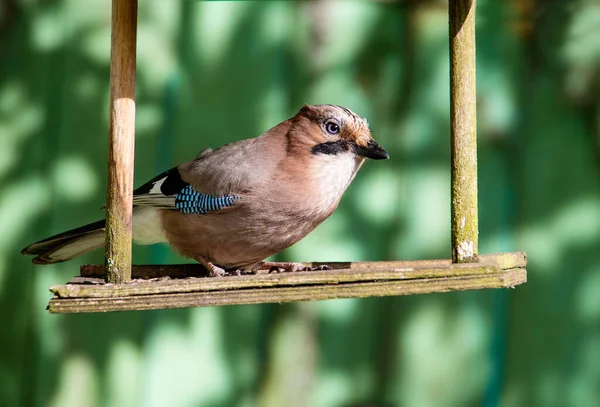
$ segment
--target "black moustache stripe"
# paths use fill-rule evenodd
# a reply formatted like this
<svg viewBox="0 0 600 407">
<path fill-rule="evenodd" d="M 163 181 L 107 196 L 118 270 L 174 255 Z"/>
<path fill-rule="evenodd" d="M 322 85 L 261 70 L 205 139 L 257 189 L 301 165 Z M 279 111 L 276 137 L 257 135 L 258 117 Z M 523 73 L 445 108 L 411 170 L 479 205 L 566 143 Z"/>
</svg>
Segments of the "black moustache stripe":
<svg viewBox="0 0 600 407">
<path fill-rule="evenodd" d="M 349 151 L 351 147 L 349 142 L 345 140 L 339 140 L 335 141 L 332 141 L 319 144 L 314 146 L 311 150 L 312 154 L 318 154 L 335 155 Z"/>
</svg>

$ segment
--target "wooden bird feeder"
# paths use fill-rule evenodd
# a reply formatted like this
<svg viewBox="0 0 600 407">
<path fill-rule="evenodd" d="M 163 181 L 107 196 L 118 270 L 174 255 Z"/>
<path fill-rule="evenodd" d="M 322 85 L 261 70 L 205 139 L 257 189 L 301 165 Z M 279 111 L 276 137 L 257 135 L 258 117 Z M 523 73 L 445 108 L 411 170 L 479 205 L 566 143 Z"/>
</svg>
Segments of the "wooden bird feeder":
<svg viewBox="0 0 600 407">
<path fill-rule="evenodd" d="M 82 266 L 80 277 L 75 277 L 68 284 L 50 287 L 54 295 L 47 308 L 52 313 L 99 312 L 299 301 L 417 294 L 490 288 L 509 288 L 526 282 L 526 256 L 522 252 L 478 255 L 477 159 L 476 144 L 475 0 L 449 0 L 451 136 L 452 260 L 333 263 L 305 263 L 309 265 L 328 264 L 333 270 L 293 273 L 273 273 L 221 278 L 206 278 L 206 271 L 200 264 L 131 266 L 132 207 L 135 118 L 137 0 L 113 0 L 110 75 L 110 112 L 105 265 Z"/>
</svg>

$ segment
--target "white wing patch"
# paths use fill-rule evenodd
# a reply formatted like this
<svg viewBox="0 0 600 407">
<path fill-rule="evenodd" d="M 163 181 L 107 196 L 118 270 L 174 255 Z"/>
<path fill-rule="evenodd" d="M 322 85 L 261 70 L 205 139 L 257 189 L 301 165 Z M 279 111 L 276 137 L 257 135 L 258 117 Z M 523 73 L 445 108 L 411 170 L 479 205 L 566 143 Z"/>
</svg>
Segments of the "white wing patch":
<svg viewBox="0 0 600 407">
<path fill-rule="evenodd" d="M 166 176 L 161 179 L 153 183 L 152 187 L 148 193 L 139 195 L 133 195 L 133 204 L 135 205 L 155 207 L 169 209 L 174 209 L 175 205 L 175 195 L 166 196 L 162 193 L 161 188 L 168 176 Z"/>
<path fill-rule="evenodd" d="M 162 185 L 165 181 L 167 177 L 165 177 L 159 180 L 154 183 L 152 188 L 150 189 L 149 194 L 162 194 L 161 189 L 160 189 Z"/>
</svg>

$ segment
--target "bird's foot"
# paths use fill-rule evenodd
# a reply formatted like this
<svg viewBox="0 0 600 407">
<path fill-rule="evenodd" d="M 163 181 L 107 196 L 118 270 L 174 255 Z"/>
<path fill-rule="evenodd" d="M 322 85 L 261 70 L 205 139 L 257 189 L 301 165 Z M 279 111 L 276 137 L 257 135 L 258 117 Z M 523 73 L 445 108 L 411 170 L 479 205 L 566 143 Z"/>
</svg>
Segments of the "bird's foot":
<svg viewBox="0 0 600 407">
<path fill-rule="evenodd" d="M 295 272 L 304 271 L 327 270 L 331 270 L 330 266 L 323 265 L 315 267 L 306 266 L 306 265 L 302 263 L 290 262 L 262 262 L 259 267 L 259 269 L 267 269 L 271 272 Z"/>
<path fill-rule="evenodd" d="M 203 256 L 196 256 L 194 259 L 204 266 L 209 272 L 209 277 L 217 277 L 224 276 L 228 274 L 224 269 L 215 265 Z"/>
</svg>

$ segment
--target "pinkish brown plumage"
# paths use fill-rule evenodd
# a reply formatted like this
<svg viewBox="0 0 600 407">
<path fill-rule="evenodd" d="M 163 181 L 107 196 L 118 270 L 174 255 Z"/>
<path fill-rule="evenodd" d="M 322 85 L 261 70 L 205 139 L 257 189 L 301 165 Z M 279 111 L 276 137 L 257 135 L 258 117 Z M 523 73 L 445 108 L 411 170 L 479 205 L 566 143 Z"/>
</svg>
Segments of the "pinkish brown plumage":
<svg viewBox="0 0 600 407">
<path fill-rule="evenodd" d="M 294 117 L 279 124 L 257 138 L 238 141 L 214 150 L 204 150 L 193 160 L 167 171 L 134 191 L 134 241 L 144 244 L 167 242 L 180 254 L 203 263 L 213 275 L 221 275 L 226 270 L 253 271 L 268 257 L 292 245 L 307 235 L 336 209 L 343 194 L 366 158 L 385 159 L 388 155 L 373 139 L 366 121 L 344 107 L 329 105 L 306 105 Z M 104 245 L 104 222 L 100 221 L 41 241 L 24 249 L 23 254 L 35 254 L 34 263 L 47 264 L 63 261 Z"/>
</svg>

